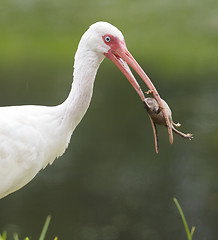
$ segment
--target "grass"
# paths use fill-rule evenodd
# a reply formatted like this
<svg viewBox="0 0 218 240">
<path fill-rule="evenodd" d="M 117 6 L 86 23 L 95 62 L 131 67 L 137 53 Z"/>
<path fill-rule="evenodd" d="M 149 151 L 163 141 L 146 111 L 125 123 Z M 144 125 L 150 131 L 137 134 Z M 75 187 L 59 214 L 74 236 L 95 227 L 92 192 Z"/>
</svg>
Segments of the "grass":
<svg viewBox="0 0 218 240">
<path fill-rule="evenodd" d="M 192 239 L 195 229 L 194 225 L 191 229 L 191 232 L 188 226 L 187 222 L 181 207 L 179 203 L 175 197 L 174 199 L 173 199 L 179 212 L 182 219 L 187 236 L 188 240 L 192 240 Z M 46 219 L 46 220 L 41 233 L 39 239 L 40 240 L 45 240 L 45 238 L 50 222 L 51 218 L 49 215 Z M 7 234 L 5 230 L 1 235 L 0 233 L 0 240 L 7 240 Z M 14 239 L 12 240 L 19 240 L 19 238 L 17 234 L 14 234 Z M 26 240 L 30 240 L 29 236 L 23 239 Z M 57 236 L 56 238 L 55 236 L 54 240 L 58 240 Z"/>
<path fill-rule="evenodd" d="M 188 240 L 192 240 L 193 235 L 195 230 L 195 229 L 194 225 L 191 229 L 191 231 L 190 231 L 185 217 L 181 207 L 176 198 L 173 199 L 176 205 L 182 219 L 186 232 Z"/>
<path fill-rule="evenodd" d="M 45 223 L 43 227 L 42 231 L 38 240 L 44 240 L 48 229 L 49 223 L 50 225 L 51 216 L 47 216 Z M 5 230 L 1 235 L 0 233 L 0 240 L 6 240 L 7 238 L 7 234 Z M 13 239 L 14 240 L 19 240 L 18 234 L 14 234 Z M 28 237 L 24 238 L 24 240 L 31 240 L 29 239 L 31 238 Z M 56 238 L 55 236 L 54 240 L 58 240 L 57 236 Z"/>
</svg>

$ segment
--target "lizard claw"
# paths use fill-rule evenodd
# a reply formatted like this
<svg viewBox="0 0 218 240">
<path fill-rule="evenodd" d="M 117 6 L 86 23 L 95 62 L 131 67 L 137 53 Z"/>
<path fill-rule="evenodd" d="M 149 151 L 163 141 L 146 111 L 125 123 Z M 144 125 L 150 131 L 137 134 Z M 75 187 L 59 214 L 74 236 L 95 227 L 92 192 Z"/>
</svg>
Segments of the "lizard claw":
<svg viewBox="0 0 218 240">
<path fill-rule="evenodd" d="M 180 123 L 176 123 L 172 122 L 173 126 L 178 127 L 182 126 L 181 125 Z"/>
<path fill-rule="evenodd" d="M 153 94 L 154 90 L 148 89 L 150 90 L 144 92 L 148 95 L 151 94 Z"/>
</svg>

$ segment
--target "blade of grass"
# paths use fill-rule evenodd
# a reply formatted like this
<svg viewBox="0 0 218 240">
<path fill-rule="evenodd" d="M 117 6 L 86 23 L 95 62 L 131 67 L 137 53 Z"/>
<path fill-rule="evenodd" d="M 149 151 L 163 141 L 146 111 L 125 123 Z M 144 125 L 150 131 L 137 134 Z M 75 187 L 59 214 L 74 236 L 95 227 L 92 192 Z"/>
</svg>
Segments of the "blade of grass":
<svg viewBox="0 0 218 240">
<path fill-rule="evenodd" d="M 3 231 L 2 236 L 0 233 L 0 240 L 6 240 L 7 235 L 6 231 Z"/>
<path fill-rule="evenodd" d="M 14 240 L 19 240 L 18 234 L 14 233 L 16 234 L 13 234 Z"/>
<path fill-rule="evenodd" d="M 191 230 L 191 234 L 190 232 L 191 236 L 193 236 L 195 230 L 195 226 L 193 226 Z"/>
<path fill-rule="evenodd" d="M 176 198 L 173 199 L 176 205 L 182 219 L 185 229 L 187 234 L 188 240 L 192 240 L 192 237 L 194 233 L 195 227 L 192 227 L 191 233 L 190 231 L 185 217 L 181 207 Z"/>
<path fill-rule="evenodd" d="M 49 224 L 50 224 L 51 216 L 47 216 L 45 223 L 40 236 L 39 240 L 44 240 L 45 236 L 46 235 Z"/>
</svg>

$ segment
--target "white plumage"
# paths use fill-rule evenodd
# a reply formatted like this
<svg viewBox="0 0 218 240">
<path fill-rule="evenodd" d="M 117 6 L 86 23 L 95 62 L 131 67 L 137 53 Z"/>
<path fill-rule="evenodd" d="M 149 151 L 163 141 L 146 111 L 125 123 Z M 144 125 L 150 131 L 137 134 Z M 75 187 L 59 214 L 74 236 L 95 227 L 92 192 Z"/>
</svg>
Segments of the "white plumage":
<svg viewBox="0 0 218 240">
<path fill-rule="evenodd" d="M 123 72 L 127 77 L 140 96 L 142 100 L 144 96 L 137 83 L 125 62 L 129 63 L 136 71 L 138 70 L 135 61 L 126 49 L 125 42 L 122 33 L 116 28 L 109 23 L 99 22 L 92 25 L 85 33 L 82 37 L 75 56 L 74 71 L 74 78 L 69 96 L 61 105 L 51 107 L 45 106 L 22 106 L 0 107 L 0 198 L 1 198 L 19 189 L 33 179 L 36 174 L 48 164 L 52 164 L 55 159 L 63 154 L 69 143 L 72 134 L 75 128 L 83 117 L 89 106 L 92 96 L 94 80 L 99 66 L 105 56 L 112 60 Z M 156 91 L 155 87 L 152 90 L 149 80 L 144 78 L 144 80 L 152 91 Z M 105 36 L 110 36 L 106 40 Z"/>
</svg>

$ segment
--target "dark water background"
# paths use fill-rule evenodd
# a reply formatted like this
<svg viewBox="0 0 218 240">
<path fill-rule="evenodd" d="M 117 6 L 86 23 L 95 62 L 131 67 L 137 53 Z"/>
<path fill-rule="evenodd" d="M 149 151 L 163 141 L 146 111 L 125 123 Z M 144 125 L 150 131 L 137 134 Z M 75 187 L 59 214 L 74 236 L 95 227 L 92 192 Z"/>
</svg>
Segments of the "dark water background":
<svg viewBox="0 0 218 240">
<path fill-rule="evenodd" d="M 153 135 L 149 120 L 137 95 L 125 78 L 109 60 L 105 60 L 98 71 L 92 103 L 86 115 L 74 133 L 69 147 L 65 154 L 52 165 L 40 172 L 34 180 L 21 190 L 0 200 L 0 231 L 7 230 L 10 238 L 13 232 L 18 232 L 22 239 L 27 236 L 37 240 L 47 214 L 51 214 L 52 220 L 46 239 L 52 239 L 55 235 L 64 240 L 155 240 L 186 239 L 185 232 L 178 212 L 173 201 L 173 197 L 177 198 L 183 209 L 190 226 L 196 225 L 195 239 L 213 240 L 218 239 L 218 163 L 217 159 L 218 125 L 217 91 L 218 69 L 218 5 L 216 0 L 163 1 L 159 0 L 111 1 L 29 0 L 1 0 L 0 8 L 0 106 L 28 104 L 53 105 L 61 103 L 68 95 L 72 80 L 72 72 L 73 56 L 80 38 L 89 25 L 100 20 L 108 21 L 117 26 L 123 33 L 130 51 L 153 81 L 162 96 L 171 106 L 175 122 L 182 123 L 181 131 L 194 133 L 195 138 L 191 142 L 176 136 L 173 145 L 169 144 L 166 128 L 159 128 L 160 142 L 160 155 L 155 155 Z M 144 90 L 142 82 L 138 79 Z"/>
</svg>

